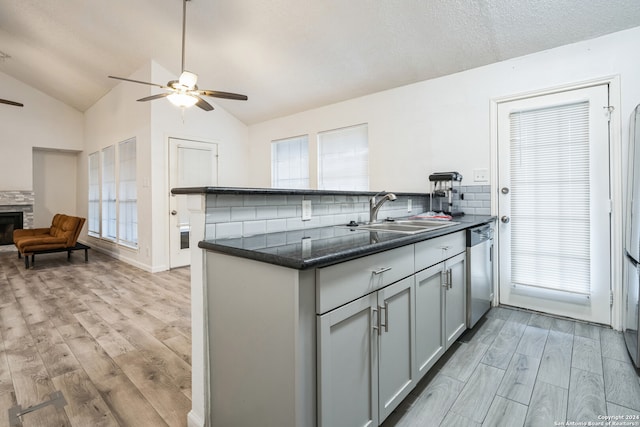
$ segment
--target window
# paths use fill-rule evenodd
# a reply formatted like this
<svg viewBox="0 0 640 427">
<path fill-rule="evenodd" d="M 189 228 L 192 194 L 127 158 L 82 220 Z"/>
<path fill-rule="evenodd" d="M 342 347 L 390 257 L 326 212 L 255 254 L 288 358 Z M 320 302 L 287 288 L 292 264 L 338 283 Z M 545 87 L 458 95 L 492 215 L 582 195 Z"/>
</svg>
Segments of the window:
<svg viewBox="0 0 640 427">
<path fill-rule="evenodd" d="M 137 209 L 136 150 L 136 140 L 134 138 L 105 148 L 98 152 L 90 154 L 88 160 L 89 181 L 88 210 L 88 235 L 95 237 L 101 237 L 135 249 L 138 245 Z"/>
<path fill-rule="evenodd" d="M 119 216 L 118 241 L 123 244 L 129 246 L 137 247 L 137 192 L 136 169 L 136 139 L 130 139 L 119 144 L 118 154 L 119 158 L 119 189 L 118 194 Z"/>
<path fill-rule="evenodd" d="M 88 188 L 89 192 L 88 197 L 88 234 L 95 237 L 100 237 L 100 152 L 96 152 L 89 155 L 88 160 L 88 165 L 89 179 Z"/>
<path fill-rule="evenodd" d="M 101 236 L 108 239 L 116 240 L 116 191 L 115 146 L 111 146 L 102 149 L 102 186 L 101 190 L 102 212 L 102 221 Z"/>
<path fill-rule="evenodd" d="M 354 126 L 318 133 L 318 153 L 319 157 L 318 188 L 322 190 L 369 190 L 368 161 L 368 124 Z"/>
<path fill-rule="evenodd" d="M 272 170 L 272 188 L 285 188 L 304 189 L 309 188 L 309 167 L 308 144 L 308 135 L 273 141 L 271 146 L 272 156 L 271 166 Z"/>
</svg>

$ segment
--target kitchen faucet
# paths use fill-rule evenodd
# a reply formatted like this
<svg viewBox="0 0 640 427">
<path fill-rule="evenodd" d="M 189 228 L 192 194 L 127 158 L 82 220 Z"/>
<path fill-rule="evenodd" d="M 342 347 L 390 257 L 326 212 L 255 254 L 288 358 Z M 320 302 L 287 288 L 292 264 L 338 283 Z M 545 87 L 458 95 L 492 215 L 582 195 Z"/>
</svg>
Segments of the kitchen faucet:
<svg viewBox="0 0 640 427">
<path fill-rule="evenodd" d="M 377 221 L 377 216 L 378 212 L 381 207 L 387 200 L 394 201 L 397 199 L 396 195 L 392 193 L 386 193 L 380 200 L 376 201 L 376 197 L 381 194 L 386 192 L 382 191 L 373 196 L 369 201 L 370 207 L 370 217 L 369 222 L 372 223 Z"/>
</svg>

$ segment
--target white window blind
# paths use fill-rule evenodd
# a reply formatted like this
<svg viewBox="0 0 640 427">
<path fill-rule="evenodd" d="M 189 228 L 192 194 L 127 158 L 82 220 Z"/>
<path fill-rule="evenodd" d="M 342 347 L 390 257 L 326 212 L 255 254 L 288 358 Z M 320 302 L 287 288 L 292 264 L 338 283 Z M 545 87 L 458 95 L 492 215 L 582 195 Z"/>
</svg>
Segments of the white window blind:
<svg viewBox="0 0 640 427">
<path fill-rule="evenodd" d="M 88 220 L 87 224 L 88 230 L 88 234 L 96 237 L 100 235 L 100 160 L 99 151 L 88 155 L 88 170 L 89 174 L 88 181 Z"/>
<path fill-rule="evenodd" d="M 136 161 L 136 139 L 130 139 L 119 144 L 118 149 L 118 162 L 119 166 L 118 181 L 119 185 L 118 198 L 119 217 L 118 218 L 118 240 L 120 243 L 128 246 L 137 247 L 138 241 L 137 198 Z"/>
<path fill-rule="evenodd" d="M 369 190 L 368 138 L 368 124 L 364 124 L 322 132 L 318 134 L 318 151 L 319 155 L 318 188 L 324 190 Z"/>
<path fill-rule="evenodd" d="M 272 150 L 271 166 L 272 174 L 272 188 L 283 188 L 304 189 L 309 188 L 309 167 L 308 144 L 308 135 L 273 141 L 271 146 Z"/>
<path fill-rule="evenodd" d="M 590 201 L 589 102 L 584 102 L 510 114 L 511 155 L 511 267 L 513 284 L 549 289 L 583 295 L 590 295 Z"/>
<path fill-rule="evenodd" d="M 116 188 L 115 149 L 114 145 L 102 149 L 102 187 L 101 191 L 102 213 L 102 223 L 101 236 L 110 239 L 115 240 L 117 235 L 116 224 Z"/>
</svg>

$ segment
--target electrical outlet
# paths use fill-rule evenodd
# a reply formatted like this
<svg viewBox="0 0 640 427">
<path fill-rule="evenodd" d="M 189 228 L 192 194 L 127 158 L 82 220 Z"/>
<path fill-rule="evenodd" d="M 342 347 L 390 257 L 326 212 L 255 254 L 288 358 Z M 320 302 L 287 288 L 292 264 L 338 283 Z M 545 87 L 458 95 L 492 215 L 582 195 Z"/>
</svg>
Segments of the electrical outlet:
<svg viewBox="0 0 640 427">
<path fill-rule="evenodd" d="M 312 207 L 311 200 L 303 200 L 302 203 L 302 221 L 307 221 L 312 219 Z"/>
<path fill-rule="evenodd" d="M 302 256 L 307 257 L 311 255 L 311 251 L 312 247 L 311 238 L 309 237 L 305 237 L 303 238 L 302 239 Z"/>
<path fill-rule="evenodd" d="M 412 199 L 408 199 L 407 204 L 407 212 L 411 212 L 412 210 Z"/>
<path fill-rule="evenodd" d="M 474 176 L 474 182 L 488 182 L 489 178 L 489 173 L 488 169 L 484 168 L 479 168 L 481 169 L 475 169 L 473 170 Z"/>
</svg>

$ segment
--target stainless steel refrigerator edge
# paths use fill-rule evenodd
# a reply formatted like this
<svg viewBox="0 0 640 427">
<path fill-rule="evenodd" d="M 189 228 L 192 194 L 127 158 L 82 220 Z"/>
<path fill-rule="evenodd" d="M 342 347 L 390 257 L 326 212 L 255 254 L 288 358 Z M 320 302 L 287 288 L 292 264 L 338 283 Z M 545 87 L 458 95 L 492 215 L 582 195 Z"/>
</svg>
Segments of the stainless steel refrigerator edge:
<svg viewBox="0 0 640 427">
<path fill-rule="evenodd" d="M 640 105 L 638 105 L 631 116 L 628 154 L 627 189 L 625 233 L 625 261 L 623 285 L 623 296 L 624 300 L 623 315 L 623 328 L 626 345 L 635 366 L 640 368 L 640 346 L 638 342 L 638 332 L 640 325 L 640 313 L 638 308 L 640 292 L 640 161 L 640 117 Z"/>
<path fill-rule="evenodd" d="M 467 230 L 466 240 L 467 244 L 467 327 L 472 328 L 485 313 L 490 309 L 493 298 L 493 231 L 492 224 L 485 224 L 480 226 L 471 228 Z"/>
</svg>

